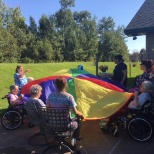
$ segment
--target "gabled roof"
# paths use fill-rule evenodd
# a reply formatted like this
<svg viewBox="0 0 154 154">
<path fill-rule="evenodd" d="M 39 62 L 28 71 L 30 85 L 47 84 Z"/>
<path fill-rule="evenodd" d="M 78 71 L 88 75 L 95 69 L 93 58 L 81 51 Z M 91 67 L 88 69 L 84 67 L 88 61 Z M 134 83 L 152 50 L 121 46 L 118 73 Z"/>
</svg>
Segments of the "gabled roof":
<svg viewBox="0 0 154 154">
<path fill-rule="evenodd" d="M 138 11 L 128 25 L 124 31 L 125 34 L 129 36 L 133 36 L 144 35 L 147 33 L 154 33 L 154 0 L 145 0 L 145 1 Z"/>
</svg>

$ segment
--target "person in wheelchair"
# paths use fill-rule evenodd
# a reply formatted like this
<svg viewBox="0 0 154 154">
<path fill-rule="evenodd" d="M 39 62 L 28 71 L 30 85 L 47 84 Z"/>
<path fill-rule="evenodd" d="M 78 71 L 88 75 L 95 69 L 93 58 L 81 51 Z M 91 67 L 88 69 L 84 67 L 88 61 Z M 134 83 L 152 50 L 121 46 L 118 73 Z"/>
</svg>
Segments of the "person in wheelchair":
<svg viewBox="0 0 154 154">
<path fill-rule="evenodd" d="M 134 96 L 134 100 L 130 102 L 130 105 L 129 103 L 128 108 L 141 108 L 144 104 L 145 102 L 149 100 L 150 102 L 152 98 L 151 97 L 152 92 L 154 88 L 153 84 L 151 83 L 153 82 L 148 81 L 144 81 L 143 83 L 142 81 L 141 87 L 140 85 L 139 91 L 134 92 L 135 98 Z"/>
<path fill-rule="evenodd" d="M 66 92 L 66 84 L 67 82 L 65 78 L 61 77 L 60 77 L 55 80 L 55 87 L 56 85 L 57 92 L 51 93 L 48 97 L 46 104 L 47 107 L 63 107 L 68 106 L 71 112 L 71 109 L 75 114 L 83 119 L 84 119 L 84 117 L 82 113 L 78 111 L 76 107 L 77 105 L 75 101 L 73 96 L 70 94 Z M 77 121 L 72 121 L 71 124 L 72 129 L 73 133 L 71 144 L 74 146 L 76 143 L 76 139 L 78 139 L 80 134 L 80 127 Z"/>
<path fill-rule="evenodd" d="M 24 103 L 26 100 L 26 99 L 22 93 L 20 96 L 17 95 L 19 91 L 19 87 L 17 85 L 13 84 L 10 86 L 10 93 L 8 95 L 9 102 L 11 106 L 16 107 L 18 107 L 24 105 Z"/>
</svg>

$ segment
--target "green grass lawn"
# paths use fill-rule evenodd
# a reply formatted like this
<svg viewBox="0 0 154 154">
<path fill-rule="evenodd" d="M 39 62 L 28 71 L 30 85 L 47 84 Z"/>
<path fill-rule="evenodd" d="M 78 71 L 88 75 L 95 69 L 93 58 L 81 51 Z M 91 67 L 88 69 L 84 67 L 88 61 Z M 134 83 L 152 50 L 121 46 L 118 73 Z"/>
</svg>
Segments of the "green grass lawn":
<svg viewBox="0 0 154 154">
<path fill-rule="evenodd" d="M 48 63 L 30 64 L 23 64 L 21 65 L 25 68 L 23 69 L 28 69 L 28 68 L 32 71 L 26 74 L 27 78 L 29 76 L 34 77 L 34 79 L 37 79 L 45 77 L 50 76 L 55 72 L 60 70 L 63 69 L 77 68 L 78 65 L 83 65 L 85 70 L 95 75 L 96 73 L 96 68 L 93 64 L 92 62 L 65 62 L 61 63 Z M 1 63 L 0 66 L 0 98 L 1 98 L 9 92 L 9 86 L 14 83 L 13 76 L 13 75 L 15 72 L 16 66 L 20 64 L 14 63 Z M 134 80 L 131 80 L 138 75 L 142 73 L 142 72 L 140 69 L 139 63 L 137 63 L 136 67 L 132 67 L 132 63 L 130 68 L 129 63 L 126 63 L 128 67 L 128 76 L 129 80 L 128 81 L 128 86 L 131 87 L 132 83 L 133 85 Z M 112 73 L 115 66 L 114 62 L 100 62 L 99 65 L 107 65 L 109 68 L 108 73 Z M 6 108 L 8 104 L 7 105 L 7 100 L 1 100 L 0 103 L 0 113 L 1 111 L 1 110 Z M 130 76 L 130 71 L 131 73 L 131 79 Z M 130 70 L 131 67 L 131 72 Z"/>
</svg>

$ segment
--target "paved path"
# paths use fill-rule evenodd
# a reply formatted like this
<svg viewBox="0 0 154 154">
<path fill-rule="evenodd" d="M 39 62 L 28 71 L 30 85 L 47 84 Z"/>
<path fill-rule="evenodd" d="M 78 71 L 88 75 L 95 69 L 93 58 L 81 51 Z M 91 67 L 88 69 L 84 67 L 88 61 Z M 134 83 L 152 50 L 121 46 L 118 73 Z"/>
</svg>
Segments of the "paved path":
<svg viewBox="0 0 154 154">
<path fill-rule="evenodd" d="M 150 141 L 145 143 L 141 143 L 137 142 L 130 138 L 125 130 L 122 130 L 119 137 L 115 137 L 110 134 L 108 134 L 102 133 L 98 125 L 99 121 L 84 121 L 86 122 L 82 122 L 82 124 L 81 135 L 83 139 L 82 143 L 83 147 L 82 153 L 85 154 L 137 154 L 153 154 L 154 140 L 154 136 Z M 42 154 L 43 148 L 44 150 L 46 146 L 38 147 L 30 146 L 28 143 L 28 139 L 33 133 L 37 131 L 37 127 L 32 128 L 28 128 L 27 124 L 23 124 L 21 127 L 16 130 L 12 131 L 5 130 L 0 124 L 0 154 L 31 154 L 32 151 L 34 151 L 38 154 Z M 77 144 L 81 144 L 80 142 Z"/>
</svg>

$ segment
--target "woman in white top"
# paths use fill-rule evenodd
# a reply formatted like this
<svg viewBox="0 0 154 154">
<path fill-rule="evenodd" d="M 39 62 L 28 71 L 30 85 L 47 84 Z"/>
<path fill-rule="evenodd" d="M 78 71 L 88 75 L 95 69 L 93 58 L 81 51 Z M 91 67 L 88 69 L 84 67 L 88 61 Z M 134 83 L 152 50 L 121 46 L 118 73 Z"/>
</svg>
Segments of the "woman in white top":
<svg viewBox="0 0 154 154">
<path fill-rule="evenodd" d="M 154 86 L 153 86 L 152 82 L 148 81 L 145 81 L 141 84 L 139 92 L 137 91 L 134 93 L 135 97 L 133 101 L 132 100 L 128 106 L 130 108 L 139 108 L 144 105 L 145 102 L 149 100 L 150 102 L 151 98 L 151 94 L 153 90 Z M 139 93 L 140 91 L 140 95 Z"/>
</svg>

